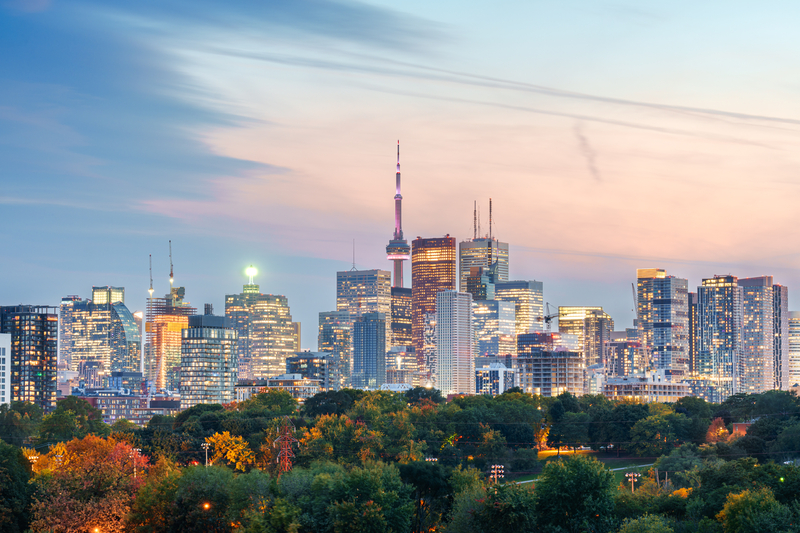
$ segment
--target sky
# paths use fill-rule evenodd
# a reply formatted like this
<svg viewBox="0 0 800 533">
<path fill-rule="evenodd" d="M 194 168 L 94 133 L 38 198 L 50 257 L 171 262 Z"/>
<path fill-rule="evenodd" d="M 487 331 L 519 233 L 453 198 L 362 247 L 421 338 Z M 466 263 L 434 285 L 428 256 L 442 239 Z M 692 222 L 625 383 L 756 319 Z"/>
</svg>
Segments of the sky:
<svg viewBox="0 0 800 533">
<path fill-rule="evenodd" d="M 391 269 L 384 250 L 392 234 L 396 142 L 401 141 L 405 238 L 451 235 L 463 240 L 472 237 L 473 201 L 480 205 L 483 234 L 488 231 L 488 198 L 493 198 L 493 234 L 510 245 L 510 278 L 543 280 L 545 301 L 557 305 L 601 305 L 614 317 L 617 330 L 632 326 L 635 269 L 657 266 L 689 281 L 690 289 L 714 274 L 773 275 L 777 283 L 799 288 L 800 106 L 800 34 L 795 30 L 800 4 L 704 1 L 421 2 L 141 0 L 0 0 L 0 220 L 0 304 L 58 304 L 66 294 L 90 297 L 92 285 L 125 286 L 128 308 L 143 310 L 149 285 L 148 258 L 152 253 L 155 295 L 168 293 L 169 244 L 172 240 L 175 280 L 196 308 L 210 302 L 223 313 L 225 294 L 240 292 L 246 266 L 255 264 L 262 292 L 287 295 L 294 319 L 302 323 L 302 348 L 315 350 L 317 313 L 335 308 L 335 271 L 355 267 Z"/>
</svg>

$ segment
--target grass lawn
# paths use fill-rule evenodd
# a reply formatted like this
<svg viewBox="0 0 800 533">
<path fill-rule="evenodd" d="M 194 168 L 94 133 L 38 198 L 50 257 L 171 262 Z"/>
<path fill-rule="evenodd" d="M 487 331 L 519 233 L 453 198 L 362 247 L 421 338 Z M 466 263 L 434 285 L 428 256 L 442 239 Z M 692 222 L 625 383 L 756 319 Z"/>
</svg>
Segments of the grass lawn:
<svg viewBox="0 0 800 533">
<path fill-rule="evenodd" d="M 630 484 L 625 477 L 627 472 L 636 471 L 642 473 L 646 472 L 650 467 L 652 463 L 652 459 L 646 458 L 639 458 L 627 456 L 618 457 L 614 454 L 605 453 L 589 450 L 566 451 L 562 450 L 560 456 L 567 456 L 575 454 L 590 455 L 594 456 L 597 460 L 605 464 L 607 468 L 611 469 L 615 477 L 615 485 L 622 483 Z M 514 476 L 512 472 L 507 481 L 516 483 L 535 480 L 540 474 L 526 474 L 519 476 Z M 548 450 L 539 453 L 539 460 L 549 461 L 554 459 L 558 459 L 558 454 L 556 451 Z"/>
</svg>

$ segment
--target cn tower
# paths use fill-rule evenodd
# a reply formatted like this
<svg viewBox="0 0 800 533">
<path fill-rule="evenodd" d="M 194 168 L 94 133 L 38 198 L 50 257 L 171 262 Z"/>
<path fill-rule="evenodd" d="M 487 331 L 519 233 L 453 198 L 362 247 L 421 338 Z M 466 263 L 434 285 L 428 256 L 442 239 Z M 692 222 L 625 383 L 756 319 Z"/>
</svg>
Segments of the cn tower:
<svg viewBox="0 0 800 533">
<path fill-rule="evenodd" d="M 410 248 L 403 236 L 402 225 L 402 217 L 401 213 L 402 207 L 401 182 L 401 176 L 399 158 L 400 143 L 398 139 L 397 152 L 396 183 L 396 193 L 394 197 L 395 203 L 395 228 L 393 236 L 386 249 L 387 255 L 387 259 L 394 262 L 394 276 L 393 287 L 403 287 L 403 261 L 408 260 L 410 253 Z"/>
</svg>

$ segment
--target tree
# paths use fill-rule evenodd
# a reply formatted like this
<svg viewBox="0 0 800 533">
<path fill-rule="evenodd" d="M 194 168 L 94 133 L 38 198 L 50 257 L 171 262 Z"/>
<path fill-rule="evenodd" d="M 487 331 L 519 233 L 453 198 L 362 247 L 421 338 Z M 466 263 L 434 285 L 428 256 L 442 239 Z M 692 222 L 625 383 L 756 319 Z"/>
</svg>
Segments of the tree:
<svg viewBox="0 0 800 533">
<path fill-rule="evenodd" d="M 657 515 L 651 515 L 647 514 L 639 518 L 631 519 L 626 519 L 619 530 L 619 533 L 673 533 L 673 529 L 665 518 Z"/>
<path fill-rule="evenodd" d="M 26 530 L 29 522 L 29 512 L 30 494 L 28 482 L 30 475 L 30 463 L 18 447 L 7 444 L 0 439 L 0 530 L 9 533 L 20 533 Z"/>
<path fill-rule="evenodd" d="M 535 495 L 537 519 L 540 527 L 560 528 L 566 532 L 593 531 L 607 531 L 611 529 L 612 516 L 614 508 L 614 475 L 595 459 L 575 454 L 567 460 L 551 461 L 545 467 L 536 485 Z"/>
<path fill-rule="evenodd" d="M 215 463 L 223 460 L 232 465 L 238 470 L 245 471 L 247 467 L 255 463 L 256 460 L 254 452 L 250 449 L 246 441 L 241 436 L 233 436 L 227 431 L 221 433 L 217 433 L 205 439 L 206 442 L 212 445 L 213 453 L 211 461 Z"/>
<path fill-rule="evenodd" d="M 419 533 L 437 527 L 443 516 L 448 510 L 448 497 L 451 491 L 445 467 L 436 462 L 417 461 L 404 465 L 399 465 L 400 476 L 403 482 L 414 488 L 415 511 L 412 520 L 412 533 Z"/>
<path fill-rule="evenodd" d="M 51 414 L 44 416 L 39 429 L 39 443 L 49 444 L 61 441 L 66 441 L 76 438 L 81 439 L 87 435 L 106 436 L 110 433 L 110 427 L 102 421 L 102 412 L 87 401 L 76 396 L 68 396 L 57 402 L 55 410 Z"/>
<path fill-rule="evenodd" d="M 727 440 L 730 434 L 729 433 L 722 418 L 714 418 L 711 423 L 706 434 L 706 442 L 712 444 L 718 442 Z"/>
<path fill-rule="evenodd" d="M 536 509 L 534 492 L 530 486 L 511 483 L 509 484 L 500 484 L 486 489 L 482 504 L 475 511 L 475 524 L 477 531 L 489 533 L 515 533 L 536 530 Z"/>
<path fill-rule="evenodd" d="M 316 417 L 322 415 L 343 414 L 352 407 L 354 401 L 353 397 L 345 392 L 341 391 L 329 391 L 321 392 L 307 399 L 302 408 L 303 415 L 310 417 Z"/>
<path fill-rule="evenodd" d="M 42 419 L 42 409 L 36 404 L 25 402 L 13 402 L 13 403 L 0 405 L 0 438 L 6 442 L 17 446 L 21 446 L 26 443 L 26 440 L 37 433 L 39 425 Z"/>
<path fill-rule="evenodd" d="M 442 396 L 440 390 L 433 388 L 415 387 L 405 392 L 405 395 L 408 402 L 414 404 L 419 404 L 426 400 L 437 404 L 444 403 L 445 400 Z"/>
<path fill-rule="evenodd" d="M 202 466 L 188 467 L 177 481 L 177 486 L 174 493 L 173 513 L 169 519 L 169 531 L 195 533 L 218 533 L 229 532 L 231 528 L 228 518 L 228 512 L 231 504 L 229 488 L 233 481 L 234 475 L 232 471 L 224 467 L 215 465 L 207 468 Z"/>
<path fill-rule="evenodd" d="M 702 464 L 702 460 L 697 445 L 688 443 L 672 450 L 669 455 L 660 457 L 654 464 L 654 468 L 662 472 L 668 472 L 670 482 L 676 488 L 682 488 L 697 487 L 699 484 L 699 475 L 698 470 Z"/>
<path fill-rule="evenodd" d="M 717 519 L 722 523 L 725 533 L 756 533 L 798 531 L 793 527 L 793 521 L 797 518 L 789 507 L 783 505 L 776 501 L 771 490 L 766 488 L 755 490 L 746 490 L 737 494 L 729 494 L 726 502 L 721 512 L 717 515 Z"/>
<path fill-rule="evenodd" d="M 674 405 L 674 407 L 676 412 L 684 412 L 688 417 L 693 418 L 707 419 L 711 418 L 711 405 L 702 398 L 691 396 L 686 396 L 679 399 Z"/>
<path fill-rule="evenodd" d="M 265 392 L 260 393 L 241 403 L 236 407 L 240 411 L 246 411 L 250 410 L 267 411 L 273 416 L 290 416 L 296 413 L 298 406 L 297 400 L 293 398 L 289 392 L 279 389 L 270 388 Z"/>
</svg>

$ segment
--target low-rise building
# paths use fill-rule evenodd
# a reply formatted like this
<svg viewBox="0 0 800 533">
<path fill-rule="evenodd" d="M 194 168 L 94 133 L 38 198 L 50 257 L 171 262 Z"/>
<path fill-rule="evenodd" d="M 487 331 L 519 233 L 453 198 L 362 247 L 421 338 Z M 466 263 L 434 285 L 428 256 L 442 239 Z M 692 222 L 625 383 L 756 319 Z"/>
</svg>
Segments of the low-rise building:
<svg viewBox="0 0 800 533">
<path fill-rule="evenodd" d="M 263 380 L 240 380 L 236 388 L 236 401 L 241 402 L 249 399 L 253 396 L 271 389 L 278 389 L 287 391 L 290 395 L 301 403 L 318 393 L 323 391 L 322 380 L 308 379 L 299 374 L 287 374 Z"/>
<path fill-rule="evenodd" d="M 620 377 L 609 377 L 606 381 L 603 394 L 608 398 L 613 400 L 622 399 L 635 399 L 645 403 L 654 402 L 674 402 L 683 397 L 691 395 L 691 391 L 688 383 L 673 381 L 663 369 L 657 371 Z"/>
<path fill-rule="evenodd" d="M 503 363 L 492 363 L 488 366 L 476 369 L 475 374 L 476 385 L 475 386 L 476 394 L 496 396 L 515 386 L 515 370 L 507 368 Z"/>
</svg>

